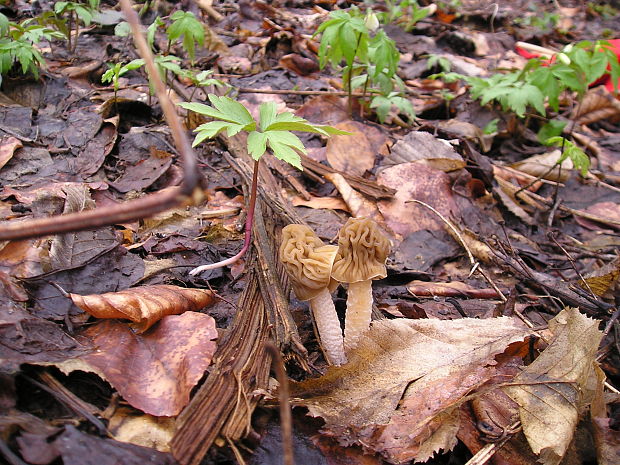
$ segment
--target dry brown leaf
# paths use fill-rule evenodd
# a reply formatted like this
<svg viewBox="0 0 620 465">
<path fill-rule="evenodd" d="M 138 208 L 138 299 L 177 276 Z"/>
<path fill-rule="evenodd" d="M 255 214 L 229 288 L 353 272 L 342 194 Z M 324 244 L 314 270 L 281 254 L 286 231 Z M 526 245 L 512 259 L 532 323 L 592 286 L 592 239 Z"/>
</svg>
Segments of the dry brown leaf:
<svg viewBox="0 0 620 465">
<path fill-rule="evenodd" d="M 157 417 L 145 414 L 137 414 L 134 410 L 127 408 L 118 408 L 109 420 L 108 428 L 116 440 L 155 449 L 161 452 L 170 452 L 170 448 L 169 443 L 174 434 L 175 422 L 173 418 L 161 417 Z"/>
<path fill-rule="evenodd" d="M 532 156 L 526 159 L 510 165 L 513 168 L 535 177 L 541 177 L 548 180 L 559 182 L 566 182 L 570 176 L 570 172 L 573 168 L 573 162 L 568 158 L 562 162 L 560 170 L 556 165 L 561 155 L 561 150 L 555 150 L 543 154 Z"/>
<path fill-rule="evenodd" d="M 392 165 L 409 162 L 417 162 L 436 169 L 446 172 L 457 170 L 465 167 L 465 162 L 450 144 L 435 137 L 430 133 L 418 131 L 412 131 L 401 140 L 395 143 L 391 150 L 390 154 L 386 159 L 384 164 Z"/>
<path fill-rule="evenodd" d="M 433 207 L 448 219 L 453 219 L 458 216 L 458 209 L 453 198 L 450 177 L 441 171 L 416 163 L 404 163 L 384 169 L 378 176 L 377 183 L 397 190 L 393 200 L 381 200 L 377 204 L 387 224 L 393 231 L 405 237 L 410 234 L 424 229 L 433 230 L 443 230 L 445 225 L 437 215 L 426 208 L 409 201 L 414 200 L 422 201 Z"/>
<path fill-rule="evenodd" d="M 539 454 L 539 461 L 546 465 L 555 465 L 560 463 L 571 442 L 580 416 L 592 401 L 597 380 L 595 358 L 603 333 L 597 329 L 599 322 L 582 314 L 575 308 L 566 308 L 549 322 L 549 329 L 554 334 L 554 338 L 548 347 L 514 379 L 514 383 L 523 383 L 518 385 L 504 387 L 505 392 L 518 404 L 524 433 L 534 453 Z"/>
<path fill-rule="evenodd" d="M 311 196 L 310 200 L 306 200 L 298 196 L 294 196 L 291 200 L 292 206 L 303 206 L 315 209 L 327 209 L 349 211 L 349 209 L 347 205 L 342 198 L 328 197 L 319 197 Z"/>
<path fill-rule="evenodd" d="M 387 142 L 387 138 L 385 134 L 374 127 L 353 121 L 345 121 L 335 125 L 335 128 L 352 133 L 352 135 L 334 136 L 330 137 L 327 143 L 326 157 L 332 167 L 333 168 L 343 173 L 362 176 L 365 172 L 370 170 L 374 167 L 376 156 L 380 153 L 384 153 Z M 352 140 L 356 141 L 352 144 Z"/>
<path fill-rule="evenodd" d="M 615 222 L 620 221 L 620 206 L 618 203 L 611 201 L 605 201 L 603 202 L 598 202 L 588 206 L 585 210 L 585 212 L 601 218 L 602 222 L 595 222 L 588 218 L 577 217 L 576 220 L 578 224 L 592 230 L 608 230 L 619 229 L 617 224 L 605 222 L 605 218 Z"/>
<path fill-rule="evenodd" d="M 602 298 L 609 291 L 613 291 L 618 281 L 620 274 L 620 259 L 616 259 L 611 262 L 594 271 L 584 276 L 585 283 L 582 281 L 578 284 L 582 287 L 591 289 L 594 294 Z"/>
<path fill-rule="evenodd" d="M 620 117 L 620 102 L 607 90 L 605 86 L 600 86 L 591 89 L 586 93 L 580 105 L 577 105 L 571 116 L 578 124 L 590 124 L 604 119 L 609 120 Z"/>
<path fill-rule="evenodd" d="M 15 151 L 16 150 L 23 147 L 23 144 L 17 138 L 10 136 L 6 137 L 2 137 L 0 140 L 0 169 L 11 159 Z"/>
<path fill-rule="evenodd" d="M 325 431 L 343 444 L 359 444 L 369 451 L 380 453 L 392 463 L 402 463 L 413 459 L 422 460 L 439 449 L 449 450 L 454 444 L 457 425 L 455 410 L 469 392 L 487 381 L 494 375 L 494 357 L 504 351 L 509 344 L 525 339 L 530 333 L 512 319 L 504 317 L 490 320 L 462 319 L 449 321 L 431 320 L 395 320 L 375 322 L 358 347 L 350 353 L 348 364 L 340 367 L 331 367 L 323 377 L 292 385 L 292 393 L 295 404 L 307 406 L 311 415 L 325 419 Z"/>
<path fill-rule="evenodd" d="M 328 180 L 333 183 L 336 188 L 340 193 L 349 210 L 354 217 L 360 217 L 371 218 L 381 225 L 385 225 L 383 217 L 379 211 L 375 202 L 368 199 L 351 187 L 344 177 L 338 173 L 328 173 L 323 176 Z"/>
<path fill-rule="evenodd" d="M 102 321 L 86 329 L 81 335 L 91 340 L 99 350 L 84 356 L 72 363 L 59 364 L 59 368 L 65 372 L 77 369 L 97 373 L 109 382 L 123 397 L 132 406 L 153 416 L 173 416 L 178 414 L 188 402 L 191 390 L 202 377 L 211 360 L 216 348 L 217 333 L 214 320 L 209 315 L 193 312 L 187 312 L 182 315 L 171 315 L 162 319 L 157 326 L 147 333 L 141 335 L 134 332 L 125 324 L 115 320 Z"/>
<path fill-rule="evenodd" d="M 84 311 L 97 318 L 118 318 L 131 320 L 135 331 L 140 333 L 145 331 L 158 321 L 168 315 L 176 315 L 189 311 L 197 311 L 212 303 L 214 299 L 212 292 L 204 289 L 191 289 L 168 285 L 153 285 L 131 288 L 123 291 L 91 295 L 69 294 L 74 304 Z"/>
<path fill-rule="evenodd" d="M 350 115 L 346 107 L 345 99 L 332 95 L 320 95 L 306 101 L 295 113 L 297 115 L 317 124 L 326 124 L 333 125 L 350 120 Z"/>
</svg>

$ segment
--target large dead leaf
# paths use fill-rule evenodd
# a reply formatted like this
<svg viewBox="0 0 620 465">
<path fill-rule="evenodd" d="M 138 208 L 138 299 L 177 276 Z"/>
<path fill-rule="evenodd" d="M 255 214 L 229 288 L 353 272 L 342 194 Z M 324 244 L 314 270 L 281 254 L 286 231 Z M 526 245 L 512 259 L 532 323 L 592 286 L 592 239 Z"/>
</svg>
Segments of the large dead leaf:
<svg viewBox="0 0 620 465">
<path fill-rule="evenodd" d="M 389 155 L 386 160 L 387 164 L 393 165 L 408 162 L 417 162 L 440 170 L 446 172 L 457 170 L 465 167 L 465 162 L 462 158 L 447 141 L 443 141 L 426 132 L 416 131 L 412 131 L 401 140 L 394 144 Z"/>
<path fill-rule="evenodd" d="M 393 463 L 402 463 L 413 459 L 424 460 L 440 449 L 447 450 L 454 446 L 459 417 L 455 410 L 469 392 L 484 383 L 494 375 L 495 355 L 502 353 L 509 344 L 525 339 L 530 332 L 509 317 L 488 320 L 466 319 L 448 321 L 432 320 L 396 320 L 375 322 L 360 344 L 350 355 L 348 365 L 330 368 L 325 376 L 293 385 L 292 392 L 296 404 L 307 406 L 311 415 L 325 419 L 325 431 L 339 440 L 343 444 L 358 444 L 371 451 L 380 453 Z"/>
<path fill-rule="evenodd" d="M 592 400 L 597 381 L 595 358 L 602 334 L 598 329 L 598 321 L 589 318 L 574 308 L 566 308 L 548 323 L 554 338 L 548 347 L 513 380 L 520 385 L 504 387 L 505 392 L 519 404 L 520 415 L 524 433 L 534 453 L 539 455 L 539 460 L 546 465 L 555 465 L 560 463 L 572 440 L 580 415 Z"/>
<path fill-rule="evenodd" d="M 154 285 L 131 288 L 123 291 L 94 295 L 87 295 L 69 294 L 74 304 L 86 312 L 97 318 L 120 318 L 132 320 L 134 328 L 137 332 L 144 332 L 159 320 L 168 315 L 175 315 L 190 311 L 197 311 L 212 303 L 214 299 L 213 292 L 202 289 L 191 289 L 168 285 Z"/>
<path fill-rule="evenodd" d="M 431 230 L 444 230 L 445 225 L 437 215 L 426 208 L 409 201 L 416 200 L 422 201 L 433 207 L 449 219 L 457 213 L 458 209 L 453 198 L 450 177 L 442 171 L 413 162 L 409 162 L 390 167 L 382 171 L 378 176 L 378 183 L 398 190 L 393 199 L 379 201 L 377 205 L 387 224 L 392 230 L 404 237 L 414 232 L 426 229 Z"/>
<path fill-rule="evenodd" d="M 336 128 L 352 133 L 352 135 L 332 136 L 327 143 L 326 157 L 332 167 L 337 170 L 346 174 L 362 176 L 367 171 L 371 170 L 374 166 L 377 155 L 386 152 L 387 136 L 375 127 L 352 121 L 345 121 L 335 125 Z M 356 140 L 353 144 L 351 140 Z"/>
<path fill-rule="evenodd" d="M 187 312 L 182 315 L 172 315 L 164 318 L 150 331 L 141 335 L 135 333 L 125 324 L 115 320 L 103 321 L 86 329 L 82 335 L 90 340 L 100 350 L 77 359 L 58 365 L 61 370 L 68 372 L 79 370 L 96 372 L 110 383 L 123 397 L 132 406 L 154 416 L 176 416 L 189 401 L 190 391 L 201 378 L 209 365 L 216 348 L 217 332 L 213 318 L 204 314 L 193 312 Z"/>
</svg>

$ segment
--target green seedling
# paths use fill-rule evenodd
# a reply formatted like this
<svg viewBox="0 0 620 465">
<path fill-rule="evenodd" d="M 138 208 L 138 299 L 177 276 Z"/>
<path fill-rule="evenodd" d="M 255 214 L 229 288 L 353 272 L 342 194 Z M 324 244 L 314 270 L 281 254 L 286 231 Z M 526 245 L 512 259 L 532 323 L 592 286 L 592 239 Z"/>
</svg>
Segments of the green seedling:
<svg viewBox="0 0 620 465">
<path fill-rule="evenodd" d="M 186 109 L 208 117 L 214 120 L 198 126 L 195 130 L 197 134 L 193 143 L 193 147 L 224 132 L 231 138 L 243 133 L 247 134 L 247 150 L 255 161 L 248 212 L 246 217 L 245 240 L 241 251 L 235 256 L 218 263 L 200 266 L 189 272 L 194 275 L 206 270 L 218 268 L 234 263 L 244 255 L 250 244 L 258 178 L 258 162 L 268 150 L 277 158 L 303 171 L 300 155 L 306 153 L 305 146 L 292 131 L 316 133 L 325 136 L 350 134 L 329 126 L 315 125 L 289 112 L 277 113 L 275 102 L 262 103 L 259 108 L 259 121 L 255 120 L 244 105 L 228 97 L 208 94 L 212 106 L 199 103 L 181 103 L 180 106 Z"/>
<path fill-rule="evenodd" d="M 381 21 L 385 24 L 395 23 L 403 27 L 406 32 L 411 32 L 418 22 L 432 15 L 436 10 L 436 6 L 433 4 L 425 7 L 421 7 L 416 0 L 403 0 L 397 3 L 397 2 L 391 0 L 387 0 L 386 3 L 387 12 L 380 14 Z"/>
<path fill-rule="evenodd" d="M 447 57 L 439 55 L 433 54 L 429 54 L 427 60 L 427 64 L 426 66 L 427 70 L 430 70 L 436 66 L 444 73 L 449 73 L 451 70 L 451 62 Z"/>
<path fill-rule="evenodd" d="M 315 34 L 322 34 L 319 50 L 319 62 L 321 67 L 331 64 L 336 69 L 344 62 L 342 70 L 343 80 L 349 96 L 349 110 L 352 114 L 352 89 L 362 87 L 364 97 L 368 91 L 380 95 L 380 99 L 371 101 L 370 108 L 380 108 L 379 119 L 384 118 L 386 114 L 384 110 L 390 100 L 400 108 L 410 108 L 401 102 L 402 95 L 394 92 L 395 84 L 404 89 L 404 85 L 396 74 L 400 56 L 393 40 L 389 38 L 379 26 L 376 15 L 369 11 L 365 16 L 355 6 L 348 11 L 337 10 L 330 13 L 330 19 L 320 25 Z M 413 113 L 407 112 L 408 118 L 413 118 Z"/>
<path fill-rule="evenodd" d="M 136 59 L 124 65 L 120 63 L 108 64 L 109 67 L 107 71 L 103 74 L 101 79 L 102 83 L 110 82 L 113 84 L 114 92 L 114 103 L 117 115 L 118 114 L 117 95 L 119 88 L 119 78 L 128 72 L 142 67 L 144 63 L 142 59 Z"/>
<path fill-rule="evenodd" d="M 213 70 L 204 70 L 198 72 L 194 70 L 183 70 L 181 77 L 189 80 L 193 84 L 194 88 L 188 100 L 192 101 L 195 93 L 198 89 L 210 86 L 214 86 L 220 88 L 225 88 L 229 86 L 222 81 L 218 79 L 212 78 Z"/>
<path fill-rule="evenodd" d="M 10 72 L 17 63 L 22 74 L 31 74 L 38 78 L 40 69 L 44 68 L 46 63 L 44 58 L 35 45 L 44 40 L 50 41 L 56 38 L 62 38 L 61 34 L 37 23 L 32 19 L 25 20 L 20 23 L 15 23 L 8 20 L 5 15 L 0 14 L 0 84 L 3 76 Z"/>
<path fill-rule="evenodd" d="M 169 49 L 171 43 L 182 38 L 182 45 L 192 62 L 195 60 L 195 48 L 196 44 L 203 46 L 205 39 L 205 32 L 203 24 L 198 20 L 192 12 L 186 12 L 179 10 L 170 16 L 172 22 L 166 30 L 169 42 Z"/>
<path fill-rule="evenodd" d="M 562 153 L 555 165 L 561 165 L 565 159 L 571 159 L 574 168 L 578 170 L 583 177 L 587 176 L 590 164 L 590 160 L 583 150 L 577 146 L 572 142 L 561 136 L 556 136 L 548 139 L 545 143 L 547 145 L 553 145 L 562 148 Z"/>
<path fill-rule="evenodd" d="M 67 25 L 65 34 L 68 44 L 68 48 L 73 52 L 76 50 L 79 33 L 79 26 L 81 21 L 86 26 L 90 25 L 99 6 L 99 0 L 88 0 L 87 3 L 81 3 L 70 1 L 60 1 L 55 3 L 53 11 L 57 18 L 62 18 L 67 17 Z M 73 28 L 75 28 L 74 39 L 72 39 L 72 34 Z"/>
</svg>

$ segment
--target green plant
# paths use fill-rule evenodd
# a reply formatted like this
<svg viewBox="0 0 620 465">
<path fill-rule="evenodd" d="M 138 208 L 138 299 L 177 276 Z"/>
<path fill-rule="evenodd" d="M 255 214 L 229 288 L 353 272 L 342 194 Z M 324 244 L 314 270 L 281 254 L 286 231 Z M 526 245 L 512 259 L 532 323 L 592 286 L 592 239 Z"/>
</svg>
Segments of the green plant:
<svg viewBox="0 0 620 465">
<path fill-rule="evenodd" d="M 396 74 L 400 56 L 395 44 L 379 26 L 376 15 L 369 10 L 364 17 L 359 9 L 353 7 L 347 11 L 339 10 L 330 12 L 330 19 L 320 25 L 314 35 L 322 34 L 319 50 L 319 63 L 322 69 L 328 62 L 336 69 L 344 62 L 342 72 L 344 85 L 349 95 L 349 111 L 352 112 L 352 89 L 362 87 L 364 97 L 368 91 L 381 94 L 382 99 L 371 101 L 370 108 L 381 108 L 380 119 L 386 116 L 384 109 L 390 100 L 400 108 L 413 109 L 400 100 L 405 98 L 394 92 L 395 84 L 405 87 Z M 408 111 L 407 116 L 413 119 L 414 113 Z M 378 91 L 372 89 L 378 86 Z"/>
<path fill-rule="evenodd" d="M 19 64 L 22 74 L 31 74 L 38 78 L 40 69 L 45 67 L 46 61 L 35 45 L 42 40 L 46 40 L 51 41 L 52 39 L 62 37 L 59 33 L 37 23 L 32 19 L 25 20 L 20 23 L 15 23 L 8 20 L 5 15 L 0 14 L 0 84 L 2 77 L 12 70 L 15 64 Z"/>
<path fill-rule="evenodd" d="M 387 11 L 379 15 L 381 22 L 385 24 L 395 23 L 401 25 L 406 32 L 410 32 L 414 28 L 416 23 L 423 19 L 432 15 L 436 10 L 436 5 L 434 4 L 425 7 L 421 7 L 416 0 L 402 0 L 398 2 L 390 0 L 386 0 L 386 7 Z"/>
<path fill-rule="evenodd" d="M 179 10 L 172 14 L 170 18 L 172 22 L 166 30 L 169 42 L 169 49 L 171 43 L 182 38 L 182 45 L 192 62 L 195 60 L 195 45 L 204 46 L 205 32 L 203 24 L 198 20 L 192 12 L 186 12 Z"/>
<path fill-rule="evenodd" d="M 114 102 L 116 113 L 118 113 L 117 98 L 117 93 L 119 89 L 119 78 L 128 72 L 142 67 L 144 63 L 142 59 L 136 59 L 124 65 L 120 63 L 108 64 L 108 70 L 103 74 L 101 79 L 102 83 L 110 82 L 113 84 L 114 92 Z"/>
<path fill-rule="evenodd" d="M 514 23 L 519 25 L 526 26 L 530 26 L 539 30 L 544 33 L 548 33 L 552 31 L 558 25 L 560 18 L 559 13 L 551 13 L 546 11 L 542 13 L 542 17 L 539 12 L 525 17 L 515 18 Z"/>
<path fill-rule="evenodd" d="M 470 95 L 484 105 L 491 102 L 498 102 L 504 111 L 513 111 L 518 117 L 525 118 L 526 111 L 531 108 L 541 115 L 547 116 L 547 107 L 559 112 L 560 96 L 563 92 L 571 91 L 576 93 L 579 106 L 590 85 L 598 80 L 604 73 L 609 72 L 611 81 L 617 83 L 620 76 L 620 62 L 607 41 L 583 41 L 576 44 L 571 44 L 555 55 L 553 59 L 546 61 L 536 58 L 530 59 L 523 69 L 503 74 L 495 74 L 488 78 L 468 77 L 453 73 L 440 73 L 433 76 L 447 79 L 464 79 L 470 86 Z M 539 135 L 541 142 L 548 145 L 557 145 L 559 139 L 566 141 L 560 145 L 563 149 L 559 163 L 568 157 L 582 174 L 587 173 L 587 155 L 571 142 L 561 136 L 564 123 L 552 120 L 543 126 Z"/>
<path fill-rule="evenodd" d="M 562 148 L 562 152 L 556 164 L 556 165 L 560 165 L 567 159 L 571 160 L 574 168 L 580 171 L 581 175 L 585 177 L 588 172 L 590 164 L 590 160 L 583 150 L 567 139 L 561 136 L 556 136 L 549 138 L 545 141 L 545 145 L 553 145 Z"/>
<path fill-rule="evenodd" d="M 212 77 L 214 71 L 210 70 L 204 70 L 200 71 L 190 70 L 183 70 L 181 76 L 189 81 L 193 84 L 194 88 L 188 100 L 192 101 L 194 95 L 198 88 L 203 87 L 213 86 L 221 88 L 225 88 L 229 85 L 220 80 Z"/>
<path fill-rule="evenodd" d="M 68 18 L 66 23 L 67 27 L 58 30 L 64 33 L 68 43 L 69 50 L 73 52 L 76 48 L 79 35 L 79 28 L 80 20 L 84 25 L 89 26 L 93 19 L 95 13 L 99 6 L 99 0 L 87 0 L 87 3 L 82 3 L 71 1 L 60 1 L 55 3 L 53 10 L 56 17 L 61 19 L 66 16 Z M 75 28 L 74 38 L 72 41 L 72 34 L 73 28 Z M 55 24 L 59 25 L 63 23 L 58 22 Z"/>
<path fill-rule="evenodd" d="M 233 257 L 215 264 L 204 265 L 191 271 L 192 275 L 206 270 L 221 267 L 236 262 L 247 250 L 250 243 L 250 236 L 253 219 L 258 177 L 258 164 L 261 158 L 268 150 L 277 158 L 303 171 L 299 153 L 306 153 L 305 146 L 297 136 L 290 131 L 296 131 L 316 133 L 326 137 L 337 134 L 344 135 L 348 133 L 329 126 L 315 125 L 289 112 L 277 113 L 275 102 L 262 103 L 259 108 L 259 121 L 255 120 L 244 105 L 228 97 L 208 94 L 212 106 L 199 103 L 179 103 L 181 107 L 208 117 L 214 120 L 200 125 L 194 130 L 197 134 L 193 143 L 193 147 L 225 131 L 228 137 L 233 137 L 243 132 L 247 134 L 247 150 L 255 161 L 249 206 L 246 221 L 246 234 L 244 244 L 240 252 Z"/>
<path fill-rule="evenodd" d="M 447 57 L 439 55 L 433 54 L 429 54 L 427 58 L 427 63 L 426 67 L 428 71 L 436 66 L 438 66 L 441 70 L 441 72 L 446 73 L 450 72 L 451 68 L 451 62 Z"/>
</svg>

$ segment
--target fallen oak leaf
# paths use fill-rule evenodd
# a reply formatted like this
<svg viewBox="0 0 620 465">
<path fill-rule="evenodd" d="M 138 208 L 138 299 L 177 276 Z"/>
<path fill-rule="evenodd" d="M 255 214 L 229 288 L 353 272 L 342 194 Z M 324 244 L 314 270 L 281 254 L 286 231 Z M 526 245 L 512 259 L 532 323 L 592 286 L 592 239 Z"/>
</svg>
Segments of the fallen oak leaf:
<svg viewBox="0 0 620 465">
<path fill-rule="evenodd" d="M 79 335 L 99 350 L 54 365 L 66 374 L 79 370 L 96 374 L 111 384 L 131 406 L 148 414 L 159 417 L 178 415 L 189 401 L 191 391 L 201 378 L 211 362 L 216 349 L 217 330 L 214 319 L 210 315 L 194 312 L 186 312 L 181 315 L 168 315 L 148 332 L 138 335 L 125 324 L 116 320 L 102 320 L 82 331 Z"/>
<path fill-rule="evenodd" d="M 197 311 L 214 302 L 214 296 L 212 291 L 201 289 L 192 289 L 169 285 L 152 285 L 132 288 L 122 291 L 90 295 L 68 294 L 75 305 L 84 311 L 97 318 L 113 318 L 128 319 L 133 322 L 132 327 L 137 332 L 141 334 L 166 315 L 176 315 L 189 311 Z"/>
<path fill-rule="evenodd" d="M 597 379 L 595 358 L 603 334 L 598 329 L 599 321 L 587 317 L 576 308 L 566 308 L 549 322 L 549 328 L 554 335 L 550 345 L 507 386 L 502 388 L 519 406 L 519 411 L 524 433 L 534 453 L 539 455 L 539 462 L 548 465 L 556 465 L 560 463 L 570 444 L 576 429 L 580 416 L 584 413 L 594 398 Z"/>
<path fill-rule="evenodd" d="M 310 415 L 325 419 L 324 433 L 335 438 L 343 445 L 358 444 L 369 452 L 378 452 L 391 463 L 404 463 L 413 460 L 425 460 L 440 449 L 447 451 L 455 445 L 458 426 L 458 414 L 456 410 L 469 394 L 495 375 L 495 356 L 503 352 L 511 343 L 524 341 L 531 333 L 510 317 L 483 320 L 468 318 L 448 321 L 434 320 L 392 320 L 375 322 L 361 339 L 357 348 L 348 353 L 349 363 L 339 367 L 331 367 L 323 377 L 292 384 L 291 391 L 294 404 L 308 407 Z"/>
</svg>

